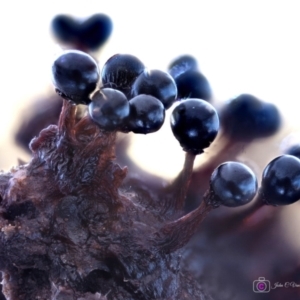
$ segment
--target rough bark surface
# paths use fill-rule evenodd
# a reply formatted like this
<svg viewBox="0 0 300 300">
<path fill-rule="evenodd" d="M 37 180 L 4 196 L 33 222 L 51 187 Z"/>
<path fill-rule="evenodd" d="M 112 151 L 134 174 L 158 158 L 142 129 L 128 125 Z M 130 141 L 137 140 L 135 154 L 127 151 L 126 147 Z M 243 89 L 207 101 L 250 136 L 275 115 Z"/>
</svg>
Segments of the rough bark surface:
<svg viewBox="0 0 300 300">
<path fill-rule="evenodd" d="M 179 189 L 174 188 L 173 192 L 153 194 L 145 185 L 130 185 L 130 180 L 124 184 L 127 169 L 119 166 L 114 160 L 115 132 L 107 132 L 100 129 L 87 116 L 78 121 L 75 117 L 76 107 L 65 101 L 58 125 L 52 125 L 45 129 L 31 142 L 32 160 L 27 164 L 14 168 L 8 173 L 0 173 L 0 228 L 0 269 L 2 273 L 3 293 L 7 299 L 14 300 L 40 299 L 44 300 L 95 299 L 119 300 L 140 299 L 199 299 L 204 300 L 212 299 L 204 294 L 198 282 L 194 281 L 190 274 L 182 272 L 180 267 L 183 232 L 174 234 L 172 222 L 183 214 L 181 208 L 171 209 Z M 183 223 L 183 228 L 190 231 Z M 171 235 L 172 239 L 167 236 L 166 232 Z"/>
</svg>

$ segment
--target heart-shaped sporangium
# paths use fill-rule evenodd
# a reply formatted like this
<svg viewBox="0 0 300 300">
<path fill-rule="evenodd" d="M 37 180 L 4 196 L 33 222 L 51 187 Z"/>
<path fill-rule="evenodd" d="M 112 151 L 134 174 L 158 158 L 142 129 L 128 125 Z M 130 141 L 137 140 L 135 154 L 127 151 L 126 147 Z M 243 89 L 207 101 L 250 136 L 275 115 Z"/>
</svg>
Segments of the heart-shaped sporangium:
<svg viewBox="0 0 300 300">
<path fill-rule="evenodd" d="M 86 19 L 82 21 L 74 18 L 68 15 L 57 15 L 52 21 L 52 29 L 53 33 L 57 39 L 66 44 L 68 44 L 77 49 L 86 51 L 89 50 L 96 50 L 100 47 L 106 42 L 112 31 L 113 27 L 112 21 L 108 15 L 98 13 L 100 14 L 95 14 Z"/>
</svg>

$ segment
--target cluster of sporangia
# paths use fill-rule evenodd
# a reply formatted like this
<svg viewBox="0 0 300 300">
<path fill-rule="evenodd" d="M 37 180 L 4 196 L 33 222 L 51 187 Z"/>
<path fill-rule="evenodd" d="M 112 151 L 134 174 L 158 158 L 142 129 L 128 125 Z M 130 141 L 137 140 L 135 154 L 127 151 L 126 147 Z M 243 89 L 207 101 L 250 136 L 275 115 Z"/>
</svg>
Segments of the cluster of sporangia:
<svg viewBox="0 0 300 300">
<path fill-rule="evenodd" d="M 170 66 L 169 73 L 157 70 L 147 70 L 141 61 L 132 55 L 122 54 L 116 54 L 107 61 L 101 72 L 101 88 L 95 92 L 100 76 L 98 65 L 92 57 L 85 53 L 74 50 L 66 51 L 55 60 L 53 67 L 53 80 L 57 92 L 65 99 L 75 104 L 88 104 L 90 118 L 102 129 L 109 131 L 121 131 L 147 134 L 159 130 L 164 123 L 165 109 L 169 109 L 176 100 L 181 100 L 171 113 L 171 127 L 174 135 L 182 147 L 187 153 L 187 160 L 193 160 L 195 155 L 203 153 L 203 149 L 207 148 L 216 137 L 219 129 L 219 117 L 213 106 L 203 99 L 187 97 L 187 91 L 194 94 L 198 94 L 191 88 L 195 86 L 210 89 L 202 73 L 196 71 L 197 65 L 195 60 L 189 56 L 183 56 L 174 61 Z M 221 112 L 224 130 L 224 134 L 237 140 L 249 140 L 254 138 L 268 136 L 277 131 L 280 125 L 280 117 L 277 109 L 274 105 L 263 102 L 251 95 L 242 94 L 231 101 Z M 252 200 L 256 194 L 257 188 L 256 177 L 248 167 L 240 163 L 234 162 L 226 162 L 221 165 L 213 172 L 210 182 L 210 191 L 207 201 L 215 205 L 236 206 L 244 205 Z M 265 204 L 280 205 L 291 204 L 300 199 L 300 184 L 297 179 L 300 174 L 300 160 L 293 155 L 283 155 L 273 160 L 264 170 L 260 193 L 260 198 Z M 191 74 L 201 76 L 201 81 L 196 78 L 200 84 L 191 84 L 191 79 L 182 85 L 186 75 L 192 78 Z"/>
<path fill-rule="evenodd" d="M 235 207 L 249 203 L 256 196 L 258 183 L 254 174 L 245 164 L 231 161 L 223 163 L 214 170 L 209 181 L 209 187 L 200 205 L 188 214 L 184 214 L 184 202 L 192 173 L 194 158 L 212 143 L 219 131 L 219 117 L 214 107 L 205 100 L 209 100 L 211 92 L 205 77 L 198 71 L 196 61 L 190 56 L 180 57 L 170 65 L 169 73 L 156 70 L 147 70 L 141 61 L 132 55 L 116 54 L 106 62 L 100 73 L 98 64 L 90 55 L 77 50 L 64 51 L 55 61 L 52 68 L 54 84 L 57 92 L 65 100 L 58 125 L 52 125 L 42 131 L 30 144 L 33 156 L 30 162 L 0 175 L 1 214 L 0 223 L 0 268 L 3 273 L 3 293 L 9 300 L 48 299 L 149 299 L 207 299 L 198 282 L 180 269 L 181 252 L 209 211 L 221 205 Z M 174 135 L 186 153 L 185 166 L 172 185 L 161 193 L 150 193 L 147 189 L 123 184 L 127 171 L 114 162 L 114 149 L 117 131 L 148 134 L 159 130 L 165 120 L 165 110 L 171 107 L 175 101 L 179 101 L 171 113 L 171 127 Z M 263 102 L 248 94 L 243 94 L 232 100 L 220 112 L 223 134 L 232 141 L 248 141 L 255 138 L 268 136 L 277 131 L 280 125 L 280 116 L 274 105 Z M 300 199 L 300 159 L 290 155 L 283 155 L 271 161 L 264 171 L 260 188 L 256 201 L 264 205 L 281 205 L 290 204 Z M 88 114 L 79 119 L 76 115 L 77 104 L 88 104 Z"/>
</svg>

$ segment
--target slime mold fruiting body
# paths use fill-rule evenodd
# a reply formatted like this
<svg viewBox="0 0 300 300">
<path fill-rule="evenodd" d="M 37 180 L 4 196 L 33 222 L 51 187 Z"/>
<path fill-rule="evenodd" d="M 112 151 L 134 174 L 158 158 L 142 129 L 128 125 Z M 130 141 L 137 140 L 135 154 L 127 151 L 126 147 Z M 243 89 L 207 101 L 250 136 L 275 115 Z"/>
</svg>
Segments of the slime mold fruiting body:
<svg viewBox="0 0 300 300">
<path fill-rule="evenodd" d="M 208 102 L 198 99 L 185 99 L 172 111 L 171 124 L 173 132 L 186 153 L 184 168 L 172 184 L 166 187 L 151 189 L 147 182 L 125 180 L 128 170 L 119 166 L 115 161 L 116 130 L 149 133 L 158 130 L 164 121 L 165 108 L 161 100 L 149 95 L 136 95 L 131 100 L 133 83 L 144 70 L 144 65 L 132 55 L 115 55 L 106 63 L 102 76 L 102 88 L 89 99 L 98 83 L 99 71 L 96 62 L 78 51 L 68 51 L 59 58 L 64 61 L 62 74 L 58 77 L 53 68 L 56 88 L 64 103 L 58 124 L 47 127 L 30 143 L 33 158 L 28 164 L 12 169 L 10 173 L 1 173 L 0 180 L 1 212 L 0 219 L 0 268 L 3 273 L 3 292 L 7 299 L 15 300 L 32 299 L 129 299 L 163 300 L 184 299 L 212 299 L 203 292 L 199 282 L 180 265 L 183 248 L 198 229 L 201 222 L 212 209 L 220 205 L 237 206 L 247 203 L 255 196 L 257 187 L 255 175 L 236 163 L 229 162 L 220 167 L 210 182 L 206 178 L 212 174 L 205 169 L 205 176 L 201 176 L 201 187 L 209 185 L 200 205 L 189 213 L 184 212 L 185 200 L 192 174 L 195 156 L 202 153 L 216 137 L 219 127 L 219 119 L 216 111 Z M 76 104 L 90 104 L 89 114 L 81 118 L 76 115 Z M 73 64 L 66 60 L 69 53 L 78 54 L 78 60 Z M 82 61 L 92 62 L 92 69 L 81 66 Z M 154 98 L 155 109 L 146 101 Z M 222 191 L 232 195 L 229 200 L 222 195 Z M 77 81 L 85 80 L 82 91 Z M 115 60 L 122 59 L 121 70 Z M 197 176 L 202 175 L 200 166 Z"/>
</svg>

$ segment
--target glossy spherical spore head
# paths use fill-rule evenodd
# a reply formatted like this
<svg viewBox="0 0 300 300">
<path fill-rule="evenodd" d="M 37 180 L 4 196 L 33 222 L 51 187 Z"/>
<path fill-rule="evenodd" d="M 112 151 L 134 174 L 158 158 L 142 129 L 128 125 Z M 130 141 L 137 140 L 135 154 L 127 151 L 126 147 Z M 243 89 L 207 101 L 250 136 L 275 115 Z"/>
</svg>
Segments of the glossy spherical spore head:
<svg viewBox="0 0 300 300">
<path fill-rule="evenodd" d="M 128 130 L 137 133 L 146 134 L 154 132 L 160 129 L 163 124 L 165 117 L 165 110 L 163 105 L 161 101 L 154 97 L 149 95 L 139 95 L 129 100 L 130 108 L 130 114 L 127 122 Z"/>
<path fill-rule="evenodd" d="M 96 92 L 93 96 L 92 101 L 89 105 L 89 114 L 94 121 L 102 128 L 106 130 L 118 130 L 123 124 L 126 119 L 129 115 L 129 104 L 127 99 L 125 95 L 121 92 L 117 90 L 109 88 L 105 88 Z"/>
<path fill-rule="evenodd" d="M 136 79 L 132 87 L 132 96 L 134 97 L 138 95 L 143 94 L 151 95 L 155 97 L 161 101 L 167 110 L 173 104 L 176 99 L 177 95 L 177 88 L 175 83 L 172 77 L 168 73 L 158 70 L 144 70 Z"/>
<path fill-rule="evenodd" d="M 82 103 L 85 104 L 89 103 L 89 96 L 96 88 L 97 84 L 99 80 L 99 71 L 98 66 L 95 60 L 89 55 L 83 52 L 75 50 L 69 50 L 60 55 L 54 62 L 52 68 L 53 82 L 56 88 L 61 95 L 65 98 L 71 100 L 75 103 L 78 104 Z"/>
<path fill-rule="evenodd" d="M 123 92 L 126 96 L 130 95 L 132 85 L 135 79 L 144 71 L 145 67 L 143 63 L 136 57 L 132 55 L 126 54 L 116 54 L 107 61 L 103 67 L 101 75 L 102 83 L 104 87 L 111 87 L 119 90 Z"/>
<path fill-rule="evenodd" d="M 222 205 L 230 207 L 236 207 L 241 206 L 248 203 L 253 199 L 256 194 L 257 190 L 257 180 L 255 175 L 250 168 L 243 164 L 238 162 L 227 162 L 218 166 L 214 171 L 211 177 L 210 182 L 210 189 L 213 195 L 215 201 L 219 202 Z"/>
<path fill-rule="evenodd" d="M 208 101 L 210 101 L 212 97 L 212 91 L 210 85 L 208 81 L 204 75 L 197 71 L 190 70 L 183 73 L 175 78 L 175 82 L 177 86 L 178 94 L 178 98 L 180 99 L 193 98 L 197 98 L 202 99 Z"/>
<path fill-rule="evenodd" d="M 203 149 L 207 148 L 215 138 L 218 132 L 219 126 L 219 119 L 215 108 L 206 101 L 198 99 L 186 99 L 176 106 L 171 115 L 171 127 L 174 135 L 182 147 L 184 151 L 195 154 L 199 154 L 203 152 Z"/>
<path fill-rule="evenodd" d="M 250 94 L 242 94 L 227 103 L 220 112 L 220 117 L 223 130 L 224 128 L 224 133 L 232 138 L 242 141 L 247 141 L 256 138 L 268 137 L 277 132 L 281 124 L 281 118 L 278 110 L 275 105 L 262 101 Z"/>
<path fill-rule="evenodd" d="M 170 64 L 168 68 L 168 71 L 173 78 L 175 78 L 182 74 L 183 73 L 190 70 L 194 71 L 198 71 L 198 65 L 197 61 L 193 56 L 189 55 L 182 55 L 173 60 Z"/>
<path fill-rule="evenodd" d="M 288 155 L 283 155 L 276 158 L 270 162 L 264 170 L 262 179 L 261 188 L 260 192 L 265 203 L 272 205 L 286 205 L 294 203 L 300 199 L 300 160 L 294 156 Z"/>
</svg>

